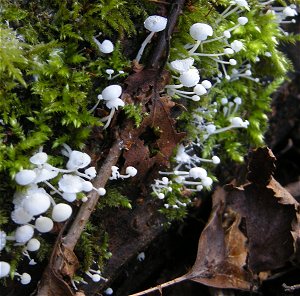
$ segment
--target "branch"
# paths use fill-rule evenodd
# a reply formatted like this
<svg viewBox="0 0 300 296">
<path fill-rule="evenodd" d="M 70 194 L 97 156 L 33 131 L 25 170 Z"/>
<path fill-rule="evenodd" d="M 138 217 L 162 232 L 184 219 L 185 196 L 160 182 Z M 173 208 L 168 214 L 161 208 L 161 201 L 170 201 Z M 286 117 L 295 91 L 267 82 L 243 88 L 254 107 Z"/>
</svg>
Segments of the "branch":
<svg viewBox="0 0 300 296">
<path fill-rule="evenodd" d="M 160 34 L 160 37 L 155 48 L 155 49 L 149 62 L 150 68 L 156 69 L 158 68 L 162 69 L 165 65 L 168 59 L 170 43 L 171 36 L 173 32 L 179 16 L 182 10 L 185 0 L 175 0 L 177 1 L 173 1 L 170 13 L 168 17 L 168 21 L 166 29 Z"/>
<path fill-rule="evenodd" d="M 71 250 L 73 250 L 85 226 L 99 199 L 99 195 L 96 191 L 92 191 L 88 196 L 88 201 L 82 204 L 78 213 L 67 234 L 63 239 L 64 246 Z M 111 167 L 116 164 L 122 152 L 120 145 L 120 141 L 121 140 L 117 139 L 111 148 L 109 153 L 103 164 L 99 170 L 96 178 L 93 184 L 95 188 L 104 187 L 108 180 L 111 175 Z"/>
</svg>

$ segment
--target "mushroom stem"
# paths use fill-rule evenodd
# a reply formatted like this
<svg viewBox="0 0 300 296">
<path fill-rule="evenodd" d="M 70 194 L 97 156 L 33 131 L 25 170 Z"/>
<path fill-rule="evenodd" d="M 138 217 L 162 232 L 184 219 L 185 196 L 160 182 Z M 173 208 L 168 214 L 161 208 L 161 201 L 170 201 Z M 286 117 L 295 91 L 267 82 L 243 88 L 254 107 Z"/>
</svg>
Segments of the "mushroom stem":
<svg viewBox="0 0 300 296">
<path fill-rule="evenodd" d="M 194 45 L 189 51 L 189 54 L 192 54 L 197 50 L 201 43 L 202 42 L 198 40 Z"/>
<path fill-rule="evenodd" d="M 143 42 L 139 51 L 138 52 L 138 53 L 135 59 L 138 63 L 139 62 L 142 56 L 144 50 L 146 46 L 151 40 L 155 33 L 156 32 L 151 32 L 146 38 Z"/>
</svg>

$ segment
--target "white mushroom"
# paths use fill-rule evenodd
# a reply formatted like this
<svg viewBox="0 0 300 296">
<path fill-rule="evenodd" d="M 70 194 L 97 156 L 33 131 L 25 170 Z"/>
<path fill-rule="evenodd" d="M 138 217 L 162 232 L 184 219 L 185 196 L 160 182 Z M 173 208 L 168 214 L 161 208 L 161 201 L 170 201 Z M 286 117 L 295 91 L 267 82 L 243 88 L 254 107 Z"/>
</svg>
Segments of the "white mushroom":
<svg viewBox="0 0 300 296">
<path fill-rule="evenodd" d="M 136 61 L 139 62 L 142 56 L 144 50 L 146 46 L 150 41 L 156 32 L 158 32 L 162 31 L 166 28 L 167 22 L 167 18 L 160 16 L 156 15 L 152 15 L 147 18 L 144 23 L 144 27 L 151 32 L 147 37 L 142 44 L 140 49 L 136 57 Z"/>
<path fill-rule="evenodd" d="M 0 278 L 3 278 L 8 276 L 10 272 L 10 264 L 4 261 L 0 261 Z"/>
<path fill-rule="evenodd" d="M 52 219 L 56 222 L 63 222 L 67 220 L 72 214 L 72 210 L 71 206 L 68 205 L 63 203 L 59 203 L 53 207 L 52 214 Z"/>
<path fill-rule="evenodd" d="M 41 216 L 42 217 L 37 218 L 35 222 L 35 226 L 38 231 L 42 233 L 46 233 L 52 230 L 54 224 L 52 220 L 50 218 Z"/>
<path fill-rule="evenodd" d="M 15 238 L 16 242 L 21 243 L 23 243 L 22 244 L 27 242 L 32 238 L 34 234 L 34 230 L 32 226 L 30 225 L 24 225 L 17 228 L 15 234 Z"/>
<path fill-rule="evenodd" d="M 33 182 L 36 177 L 35 171 L 31 170 L 24 169 L 17 173 L 15 177 L 15 180 L 17 184 L 22 185 L 24 186 L 29 184 Z"/>
</svg>

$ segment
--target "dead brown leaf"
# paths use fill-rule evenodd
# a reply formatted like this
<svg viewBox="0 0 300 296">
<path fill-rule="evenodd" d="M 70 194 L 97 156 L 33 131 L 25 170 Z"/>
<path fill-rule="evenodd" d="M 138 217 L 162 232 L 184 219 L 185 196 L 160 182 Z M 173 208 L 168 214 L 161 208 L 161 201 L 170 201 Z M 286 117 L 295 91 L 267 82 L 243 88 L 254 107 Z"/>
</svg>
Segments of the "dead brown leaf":
<svg viewBox="0 0 300 296">
<path fill-rule="evenodd" d="M 241 222 L 241 216 L 236 212 L 230 209 L 226 209 L 225 201 L 226 193 L 221 187 L 214 194 L 212 203 L 216 204 L 213 210 L 209 221 L 202 233 L 199 241 L 198 250 L 196 261 L 192 269 L 187 275 L 188 279 L 213 287 L 220 288 L 231 288 L 245 290 L 249 290 L 253 287 L 251 273 L 246 269 L 247 259 L 247 248 L 246 243 L 247 239 L 244 234 L 240 231 L 239 226 Z"/>
<path fill-rule="evenodd" d="M 142 71 L 135 73 L 131 75 L 125 80 L 124 85 L 128 85 L 122 95 L 122 98 L 126 103 L 141 102 L 144 104 L 148 102 L 153 95 L 153 88 L 157 93 L 163 90 L 165 86 L 169 82 L 170 78 L 170 73 L 164 69 L 158 78 L 158 73 L 156 69 L 143 69 Z"/>
<path fill-rule="evenodd" d="M 136 167 L 139 173 L 137 180 L 143 180 L 144 178 L 154 166 L 160 167 L 164 166 L 168 166 L 170 158 L 175 148 L 184 137 L 186 133 L 177 133 L 175 126 L 175 120 L 170 115 L 171 109 L 175 104 L 168 97 L 164 97 L 156 99 L 157 100 L 151 109 L 150 115 L 145 118 L 138 129 L 130 129 L 127 133 L 123 133 L 122 139 L 125 146 L 130 142 L 131 144 L 129 149 L 122 154 L 126 160 L 124 166 L 132 166 Z"/>
<path fill-rule="evenodd" d="M 243 289 L 249 290 L 254 288 L 252 273 L 274 270 L 284 266 L 294 255 L 299 256 L 299 204 L 272 176 L 275 169 L 275 158 L 270 149 L 266 148 L 260 148 L 251 152 L 249 156 L 249 170 L 248 179 L 252 182 L 236 188 L 232 185 L 225 186 L 226 191 L 219 190 L 214 193 L 213 200 L 215 206 L 208 224 L 202 233 L 199 242 L 198 252 L 196 261 L 188 277 L 193 280 L 213 287 Z"/>
</svg>

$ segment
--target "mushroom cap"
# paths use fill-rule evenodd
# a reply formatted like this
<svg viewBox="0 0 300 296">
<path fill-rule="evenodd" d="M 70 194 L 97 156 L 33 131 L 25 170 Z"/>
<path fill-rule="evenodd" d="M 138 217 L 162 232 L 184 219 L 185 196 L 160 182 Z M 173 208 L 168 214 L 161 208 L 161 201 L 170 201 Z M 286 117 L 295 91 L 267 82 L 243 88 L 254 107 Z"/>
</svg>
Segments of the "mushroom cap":
<svg viewBox="0 0 300 296">
<path fill-rule="evenodd" d="M 189 176 L 195 179 L 199 178 L 202 179 L 206 178 L 207 176 L 207 171 L 205 169 L 198 167 L 193 167 L 195 168 L 191 168 L 189 172 Z"/>
<path fill-rule="evenodd" d="M 210 89 L 212 87 L 212 83 L 208 80 L 204 80 L 201 82 L 202 86 L 203 86 L 207 89 Z"/>
<path fill-rule="evenodd" d="M 190 34 L 192 38 L 198 41 L 202 41 L 206 40 L 208 36 L 212 36 L 213 34 L 213 30 L 211 26 L 207 24 L 203 23 L 194 23 L 190 28 Z"/>
<path fill-rule="evenodd" d="M 73 170 L 77 170 L 78 169 L 83 168 L 89 165 L 91 161 L 91 157 L 86 153 L 85 153 L 75 150 L 71 152 L 69 156 L 69 159 L 66 165 L 67 169 Z"/>
<path fill-rule="evenodd" d="M 34 234 L 34 230 L 32 226 L 30 225 L 24 225 L 17 228 L 15 234 L 15 238 L 16 242 L 21 243 L 25 243 L 29 241 L 32 238 Z"/>
<path fill-rule="evenodd" d="M 45 212 L 49 209 L 50 205 L 51 204 L 49 195 L 47 193 L 39 192 L 35 192 L 25 199 L 23 203 L 23 207 L 27 213 L 28 212 L 30 215 L 34 216 L 39 215 Z"/>
<path fill-rule="evenodd" d="M 29 159 L 31 163 L 37 165 L 41 165 L 47 162 L 48 156 L 45 152 L 39 152 L 35 154 Z"/>
<path fill-rule="evenodd" d="M 286 17 L 292 17 L 297 15 L 298 14 L 297 11 L 289 6 L 285 7 L 283 11 L 283 15 Z"/>
<path fill-rule="evenodd" d="M 151 15 L 153 16 L 149 16 L 144 22 L 144 27 L 148 30 L 152 32 L 159 32 L 165 29 L 167 24 L 167 18 L 161 16 L 155 15 Z"/>
<path fill-rule="evenodd" d="M 100 187 L 100 189 L 99 187 L 97 191 L 100 196 L 104 196 L 106 193 L 106 192 L 105 188 Z"/>
<path fill-rule="evenodd" d="M 37 251 L 40 247 L 41 244 L 40 244 L 39 240 L 35 239 L 37 238 L 33 238 L 29 240 L 26 246 L 26 249 L 31 252 Z"/>
<path fill-rule="evenodd" d="M 0 251 L 3 250 L 6 244 L 6 236 L 7 236 L 5 232 L 4 231 L 0 231 Z"/>
<path fill-rule="evenodd" d="M 72 214 L 72 210 L 71 206 L 68 205 L 63 203 L 59 203 L 53 207 L 52 214 L 52 219 L 56 222 L 63 222 L 67 220 Z"/>
<path fill-rule="evenodd" d="M 17 173 L 15 177 L 15 180 L 17 184 L 22 185 L 24 186 L 29 184 L 33 182 L 36 177 L 35 171 L 31 170 L 24 169 Z"/>
<path fill-rule="evenodd" d="M 89 181 L 84 181 L 82 184 L 82 190 L 86 192 L 90 192 L 93 188 L 93 186 L 91 182 Z"/>
<path fill-rule="evenodd" d="M 114 47 L 113 43 L 109 40 L 104 40 L 99 47 L 100 51 L 103 53 L 107 54 L 113 52 L 114 48 Z"/>
<path fill-rule="evenodd" d="M 175 158 L 178 163 L 189 163 L 191 159 L 191 157 L 185 152 L 185 148 L 181 143 L 178 147 L 177 152 Z"/>
<path fill-rule="evenodd" d="M 99 282 L 101 280 L 101 276 L 98 274 L 93 274 L 91 277 L 94 283 L 95 282 Z"/>
<path fill-rule="evenodd" d="M 238 18 L 238 22 L 240 25 L 244 25 L 248 23 L 248 18 L 246 17 L 240 17 Z"/>
<path fill-rule="evenodd" d="M 212 159 L 213 164 L 219 164 L 221 161 L 219 157 L 217 156 L 213 156 Z"/>
<path fill-rule="evenodd" d="M 118 109 L 118 107 L 124 107 L 125 104 L 124 101 L 119 98 L 114 98 L 116 99 L 108 100 L 106 103 L 106 107 L 110 109 Z"/>
<path fill-rule="evenodd" d="M 170 63 L 172 69 L 180 73 L 182 73 L 188 71 L 192 66 L 194 62 L 194 59 L 190 57 L 191 58 L 181 59 L 175 60 Z"/>
<path fill-rule="evenodd" d="M 108 86 L 103 90 L 101 94 L 103 99 L 106 100 L 110 100 L 115 99 L 120 97 L 122 93 L 122 89 L 121 86 L 117 85 L 111 85 L 109 86 Z"/>
<path fill-rule="evenodd" d="M 211 134 L 215 132 L 216 128 L 217 127 L 213 124 L 210 124 L 205 127 L 205 128 L 209 135 L 210 134 Z"/>
<path fill-rule="evenodd" d="M 97 172 L 95 168 L 96 167 L 90 167 L 83 172 L 91 178 L 95 178 L 97 174 Z"/>
<path fill-rule="evenodd" d="M 241 7 L 243 7 L 249 10 L 249 6 L 247 1 L 245 0 L 234 0 L 230 1 L 231 2 L 229 3 L 234 5 L 235 4 Z"/>
<path fill-rule="evenodd" d="M 61 178 L 58 183 L 60 191 L 61 190 L 67 193 L 78 193 L 82 191 L 83 183 L 83 179 L 78 176 L 66 174 L 64 174 Z"/>
<path fill-rule="evenodd" d="M 29 222 L 33 219 L 33 215 L 31 215 L 22 207 L 16 207 L 11 213 L 11 217 L 13 221 L 17 224 L 25 224 Z"/>
<path fill-rule="evenodd" d="M 242 42 L 238 40 L 234 40 L 230 45 L 232 49 L 234 52 L 238 52 L 242 50 L 244 47 L 243 43 Z"/>
<path fill-rule="evenodd" d="M 10 264 L 4 261 L 0 261 L 0 278 L 7 277 L 9 275 L 10 271 Z"/>
<path fill-rule="evenodd" d="M 46 233 L 52 230 L 54 224 L 52 220 L 50 218 L 41 216 L 42 217 L 37 218 L 35 222 L 35 226 L 38 231 L 42 233 Z"/>
<path fill-rule="evenodd" d="M 243 124 L 243 120 L 239 117 L 234 117 L 230 119 L 231 125 L 238 127 L 241 127 Z"/>
<path fill-rule="evenodd" d="M 113 289 L 112 288 L 108 288 L 103 292 L 107 295 L 112 295 L 113 293 Z"/>
<path fill-rule="evenodd" d="M 225 54 L 233 54 L 234 52 L 235 51 L 231 48 L 225 48 L 224 51 Z"/>
<path fill-rule="evenodd" d="M 134 177 L 137 173 L 137 169 L 132 166 L 128 166 L 126 169 L 126 174 L 131 175 L 129 176 Z"/>
<path fill-rule="evenodd" d="M 185 72 L 180 75 L 179 79 L 182 85 L 186 87 L 192 87 L 196 85 L 200 80 L 200 77 L 199 72 L 196 68 L 192 68 Z"/>
<path fill-rule="evenodd" d="M 206 94 L 207 92 L 206 88 L 201 84 L 196 84 L 193 90 L 196 94 L 200 96 Z"/>
<path fill-rule="evenodd" d="M 206 177 L 202 179 L 201 182 L 204 187 L 208 187 L 212 185 L 213 181 L 210 177 Z"/>
<path fill-rule="evenodd" d="M 52 170 L 49 167 L 49 170 L 46 166 L 45 168 L 38 168 L 34 169 L 34 171 L 36 174 L 36 178 L 34 179 L 34 183 L 38 183 L 46 181 L 54 178 L 58 175 L 58 171 Z"/>
<path fill-rule="evenodd" d="M 63 199 L 69 202 L 71 202 L 75 201 L 77 197 L 76 193 L 70 193 L 64 192 L 62 195 Z"/>
<path fill-rule="evenodd" d="M 21 278 L 21 284 L 26 285 L 30 283 L 31 281 L 31 276 L 27 273 L 23 273 L 20 278 Z"/>
</svg>

